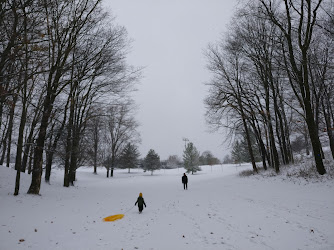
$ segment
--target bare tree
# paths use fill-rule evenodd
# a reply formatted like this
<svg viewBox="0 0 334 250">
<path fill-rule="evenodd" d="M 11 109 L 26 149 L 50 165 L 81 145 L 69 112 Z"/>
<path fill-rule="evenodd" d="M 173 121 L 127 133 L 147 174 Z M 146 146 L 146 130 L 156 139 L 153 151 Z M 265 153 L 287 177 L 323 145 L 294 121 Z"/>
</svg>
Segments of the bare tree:
<svg viewBox="0 0 334 250">
<path fill-rule="evenodd" d="M 50 124 L 47 135 L 46 155 L 45 172 L 45 182 L 50 183 L 50 180 L 52 165 L 54 158 L 55 153 L 57 153 L 58 147 L 58 143 L 63 135 L 65 128 L 67 120 L 67 116 L 69 103 L 69 100 L 67 100 L 66 104 L 61 103 L 58 107 L 54 108 L 52 116 L 51 114 Z"/>
<path fill-rule="evenodd" d="M 52 112 L 54 102 L 56 98 L 69 83 L 67 74 L 70 66 L 69 62 L 71 53 L 79 38 L 90 28 L 91 21 L 95 19 L 92 18 L 101 1 L 78 0 L 66 1 L 61 0 L 53 1 L 45 0 L 43 3 L 44 13 L 46 21 L 46 25 L 45 30 L 48 32 L 44 35 L 48 38 L 48 63 L 47 67 L 48 75 L 45 82 L 46 90 L 46 94 L 44 98 L 42 116 L 34 152 L 34 159 L 32 175 L 32 181 L 28 191 L 29 194 L 39 194 L 42 172 L 43 156 L 46 134 L 49 123 L 49 119 Z"/>
<path fill-rule="evenodd" d="M 282 5 L 273 0 L 266 1 L 260 0 L 263 11 L 268 17 L 281 31 L 283 33 L 286 50 L 283 51 L 287 53 L 286 62 L 286 70 L 289 77 L 290 84 L 299 102 L 305 113 L 305 118 L 311 140 L 316 166 L 318 173 L 322 175 L 326 173 L 322 158 L 321 147 L 317 127 L 315 120 L 315 115 L 312 106 L 312 97 L 309 66 L 310 66 L 310 49 L 317 17 L 322 0 L 315 1 L 305 0 L 300 1 L 299 3 L 287 0 L 282 1 Z"/>
<path fill-rule="evenodd" d="M 319 32 L 317 32 L 316 40 L 312 57 L 312 68 L 316 77 L 321 84 L 322 88 L 322 95 L 320 101 L 320 108 L 322 112 L 324 119 L 319 119 L 324 121 L 323 125 L 323 131 L 326 131 L 329 141 L 329 143 L 333 159 L 334 159 L 334 84 L 333 80 L 334 72 L 334 59 L 333 55 L 334 51 L 334 9 L 330 7 L 333 5 L 333 1 L 325 1 L 325 3 L 322 7 L 324 14 L 321 16 L 322 20 L 317 23 L 321 29 Z"/>
<path fill-rule="evenodd" d="M 102 131 L 101 133 L 103 126 L 103 113 L 100 106 L 98 106 L 94 108 L 95 112 L 95 116 L 90 119 L 87 129 L 87 135 L 89 139 L 88 140 L 92 142 L 92 146 L 91 148 L 89 143 L 90 150 L 89 148 L 88 150 L 89 158 L 91 159 L 90 162 L 92 162 L 94 170 L 93 171 L 94 174 L 97 174 L 97 168 L 98 164 L 102 164 L 104 162 L 100 161 L 104 158 L 101 156 L 102 139 Z"/>
<path fill-rule="evenodd" d="M 26 125 L 28 113 L 28 109 L 32 102 L 36 86 L 36 80 L 39 73 L 39 55 L 41 54 L 37 45 L 40 41 L 40 37 L 38 34 L 41 21 L 40 9 L 36 1 L 29 1 L 25 2 L 19 2 L 18 7 L 20 11 L 23 25 L 23 30 L 20 36 L 20 46 L 22 51 L 18 61 L 18 66 L 19 70 L 18 81 L 20 82 L 18 90 L 18 95 L 21 102 L 21 112 L 19 126 L 19 130 L 16 149 L 15 169 L 17 169 L 15 190 L 14 195 L 18 195 L 20 182 L 20 173 L 22 169 L 22 157 L 24 137 L 24 133 Z"/>
<path fill-rule="evenodd" d="M 113 168 L 114 170 L 116 160 L 119 158 L 120 154 L 126 145 L 127 143 L 131 143 L 136 144 L 140 142 L 140 136 L 137 130 L 138 126 L 139 126 L 134 117 L 133 111 L 134 113 L 135 107 L 130 99 L 128 102 L 116 104 L 108 108 L 106 112 L 107 119 L 106 122 L 107 139 L 110 149 L 110 163 L 107 168 L 107 177 L 109 177 L 109 168 L 111 171 L 111 176 L 113 176 Z"/>
<path fill-rule="evenodd" d="M 132 86 L 136 78 L 136 70 L 132 70 L 124 61 L 128 44 L 125 28 L 120 26 L 110 27 L 105 25 L 111 21 L 101 14 L 100 21 L 94 25 L 94 29 L 84 35 L 86 36 L 78 42 L 73 51 L 73 63 L 71 71 L 68 100 L 70 104 L 69 113 L 69 119 L 67 125 L 67 155 L 65 161 L 64 186 L 68 186 L 69 181 L 72 185 L 74 183 L 76 170 L 79 166 L 78 159 L 79 146 L 84 136 L 88 121 L 96 116 L 94 107 L 97 100 L 105 100 L 117 98 L 124 99 L 123 95 L 132 90 Z"/>
<path fill-rule="evenodd" d="M 249 125 L 247 122 L 248 117 L 245 108 L 246 88 L 245 74 L 247 66 L 247 63 L 243 60 L 240 48 L 240 43 L 236 40 L 232 39 L 223 44 L 219 44 L 216 46 L 210 46 L 207 53 L 207 57 L 209 62 L 208 69 L 213 73 L 214 77 L 208 84 L 210 87 L 210 94 L 206 101 L 208 111 L 207 116 L 214 121 L 223 119 L 224 115 L 229 115 L 238 121 L 237 124 L 237 128 L 241 125 L 245 133 L 247 140 L 249 152 L 251 159 L 253 170 L 257 172 L 257 168 L 253 152 L 250 136 Z M 235 115 L 235 114 L 237 114 L 237 119 Z"/>
</svg>

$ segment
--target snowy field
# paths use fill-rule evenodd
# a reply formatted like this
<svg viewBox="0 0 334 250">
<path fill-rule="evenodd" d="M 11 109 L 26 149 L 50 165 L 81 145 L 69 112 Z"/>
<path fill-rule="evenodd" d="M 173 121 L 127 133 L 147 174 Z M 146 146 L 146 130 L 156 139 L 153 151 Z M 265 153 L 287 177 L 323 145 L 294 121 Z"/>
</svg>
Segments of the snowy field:
<svg viewBox="0 0 334 250">
<path fill-rule="evenodd" d="M 0 250 L 31 249 L 82 249 L 102 249 L 131 250 L 135 249 L 176 250 L 226 250 L 231 249 L 250 250 L 273 249 L 291 250 L 298 249 L 334 250 L 334 184 L 332 179 L 322 182 L 295 182 L 284 179 L 280 176 L 264 178 L 260 176 L 240 177 L 238 172 L 252 167 L 246 164 L 241 166 L 229 165 L 204 166 L 202 171 L 194 175 L 188 175 L 189 181 L 188 191 L 183 190 L 181 179 L 184 169 L 163 170 L 155 171 L 153 176 L 140 170 L 132 170 L 129 175 L 126 170 L 116 170 L 113 178 L 106 179 L 104 169 L 98 169 L 98 175 L 92 174 L 92 168 L 78 168 L 76 187 L 62 188 L 63 171 L 53 169 L 50 186 L 42 181 L 41 196 L 26 195 L 30 183 L 30 176 L 25 175 L 21 176 L 20 196 L 13 196 L 16 172 L 0 165 Z M 141 191 L 147 205 L 142 214 L 138 214 L 138 208 L 133 205 Z M 114 214 L 125 214 L 124 218 L 113 222 L 103 222 L 102 218 Z"/>
</svg>

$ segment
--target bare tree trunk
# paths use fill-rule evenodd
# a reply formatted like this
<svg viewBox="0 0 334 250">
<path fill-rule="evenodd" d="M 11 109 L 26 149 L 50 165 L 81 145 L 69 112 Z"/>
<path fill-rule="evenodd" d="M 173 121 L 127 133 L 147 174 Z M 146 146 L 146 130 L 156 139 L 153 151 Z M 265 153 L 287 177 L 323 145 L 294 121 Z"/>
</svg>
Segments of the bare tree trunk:
<svg viewBox="0 0 334 250">
<path fill-rule="evenodd" d="M 27 163 L 28 161 L 28 157 L 31 151 L 33 151 L 32 147 L 33 143 L 33 138 L 34 130 L 37 124 L 37 117 L 34 117 L 34 119 L 32 123 L 28 137 L 26 140 L 26 144 L 24 148 L 24 150 L 22 162 L 21 172 L 25 172 L 26 170 Z"/>
<path fill-rule="evenodd" d="M 97 123 L 93 124 L 95 125 L 93 133 L 94 135 L 93 134 L 94 140 L 94 147 L 93 145 L 94 150 L 93 154 L 94 154 L 93 156 L 94 160 L 93 158 L 94 170 L 94 174 L 97 174 L 97 160 L 98 148 L 98 144 L 99 140 L 98 139 L 99 136 L 98 125 Z"/>
<path fill-rule="evenodd" d="M 255 172 L 258 172 L 257 166 L 256 165 L 254 156 L 252 147 L 251 138 L 250 140 L 249 130 L 245 119 L 243 116 L 242 120 L 243 118 L 243 124 L 246 136 L 248 146 L 248 150 L 250 155 L 251 160 L 253 169 Z"/>
<path fill-rule="evenodd" d="M 115 149 L 114 149 L 111 157 L 111 170 L 110 177 L 113 177 L 113 172 L 115 165 L 116 158 L 115 153 L 116 152 Z M 112 147 L 114 148 L 116 147 Z"/>
<path fill-rule="evenodd" d="M 69 172 L 69 180 L 71 185 L 74 186 L 74 182 L 76 178 L 76 173 L 78 157 L 79 144 L 79 140 L 78 129 L 74 129 L 73 134 L 73 144 L 71 154 L 71 160 Z"/>
<path fill-rule="evenodd" d="M 283 161 L 284 164 L 288 164 L 290 163 L 287 146 L 284 128 L 283 123 L 284 122 L 282 116 L 281 112 L 279 109 L 276 97 L 274 97 L 274 105 L 276 120 L 276 133 L 278 137 L 281 150 L 281 153 Z M 275 96 L 277 95 L 274 93 Z"/>
<path fill-rule="evenodd" d="M 67 126 L 67 134 L 66 145 L 65 160 L 64 179 L 64 185 L 65 187 L 69 187 L 70 183 L 70 178 L 69 176 L 71 156 L 72 148 L 72 144 L 73 142 L 71 138 L 73 134 L 73 133 L 74 105 L 73 96 L 72 89 L 69 97 L 70 101 L 70 111 L 69 120 Z"/>
<path fill-rule="evenodd" d="M 25 147 L 24 145 L 23 155 L 21 167 L 21 172 L 23 172 L 23 174 L 26 170 L 27 163 L 28 159 L 28 157 L 30 150 L 31 146 L 30 148 L 30 143 L 27 143 L 27 141 Z"/>
<path fill-rule="evenodd" d="M 43 154 L 45 142 L 46 135 L 46 131 L 48 126 L 48 123 L 52 108 L 53 102 L 55 97 L 52 98 L 50 93 L 49 91 L 44 101 L 44 106 L 43 104 L 44 109 L 38 135 L 34 152 L 34 157 L 32 173 L 32 179 L 31 184 L 28 191 L 28 194 L 39 194 L 41 181 L 42 172 L 43 160 Z"/>
<path fill-rule="evenodd" d="M 330 104 L 327 98 L 326 100 L 326 104 L 325 106 L 325 101 L 323 98 L 322 102 L 322 106 L 323 112 L 325 118 L 327 135 L 328 135 L 330 146 L 332 157 L 334 160 L 334 133 L 333 135 L 334 128 L 334 124 L 331 120 L 331 116 L 329 114 L 331 109 L 330 108 Z"/>
<path fill-rule="evenodd" d="M 17 146 L 16 159 L 15 164 L 15 168 L 17 171 L 16 182 L 14 195 L 18 195 L 19 194 L 20 178 L 20 173 L 22 169 L 22 164 L 21 166 L 22 160 L 22 156 L 23 142 L 23 138 L 24 130 L 26 122 L 26 118 L 27 110 L 26 112 L 25 102 L 23 102 L 22 112 L 21 116 L 21 120 L 19 129 L 19 133 Z"/>
<path fill-rule="evenodd" d="M 293 164 L 294 160 L 291 146 L 290 139 L 290 131 L 289 124 L 287 119 L 285 110 L 283 102 L 283 97 L 282 92 L 279 96 L 279 101 L 281 109 L 282 121 L 282 127 L 281 129 L 283 134 L 286 141 L 287 153 L 287 157 L 289 161 L 289 163 L 292 162 Z"/>
<path fill-rule="evenodd" d="M 25 128 L 27 112 L 26 107 L 26 95 L 24 92 L 23 95 L 22 108 L 21 119 L 19 128 L 18 143 L 17 141 L 16 159 L 15 164 L 16 174 L 15 189 L 14 194 L 15 196 L 19 194 L 20 182 L 20 176 L 22 165 L 21 167 L 22 154 L 23 144 L 24 128 Z M 24 86 L 24 90 L 26 88 L 27 82 L 27 74 L 26 74 Z"/>
<path fill-rule="evenodd" d="M 257 142 L 259 146 L 262 162 L 262 163 L 264 170 L 267 170 L 266 158 L 268 158 L 267 155 L 266 151 L 265 146 L 262 139 L 261 132 L 258 122 L 258 121 L 255 116 L 254 116 L 251 122 L 251 126 L 252 126 L 254 132 L 257 139 Z"/>
<path fill-rule="evenodd" d="M 6 132 L 3 139 L 2 148 L 2 152 L 0 160 L 0 165 L 3 165 L 4 159 L 6 154 L 7 146 L 8 131 L 8 127 L 6 125 L 7 130 L 6 128 Z"/>
<path fill-rule="evenodd" d="M 109 178 L 109 168 L 110 170 L 109 163 L 107 167 L 107 172 L 106 177 Z"/>
<path fill-rule="evenodd" d="M 270 99 L 269 93 L 269 89 L 266 89 L 266 117 L 268 129 L 268 135 L 269 139 L 270 147 L 272 158 L 273 166 L 276 172 L 278 173 L 279 171 L 279 159 L 277 150 L 274 136 L 272 123 L 271 122 L 271 118 L 269 106 L 269 97 Z"/>
<path fill-rule="evenodd" d="M 52 166 L 52 161 L 54 152 L 50 151 L 46 153 L 46 157 L 45 172 L 45 181 L 46 183 L 50 183 L 50 179 Z"/>
<path fill-rule="evenodd" d="M 32 170 L 33 155 L 34 151 L 32 148 L 30 151 L 29 159 L 28 168 L 28 174 L 31 174 Z"/>
<path fill-rule="evenodd" d="M 67 111 L 68 103 L 67 101 L 64 111 L 64 116 L 63 121 L 60 128 L 58 130 L 53 143 L 50 138 L 50 145 L 48 153 L 46 155 L 46 165 L 45 180 L 48 184 L 50 181 L 51 170 L 52 166 L 53 158 L 55 151 L 56 151 L 58 142 L 63 132 L 66 123 L 67 115 Z"/>
<path fill-rule="evenodd" d="M 9 167 L 10 163 L 11 152 L 12 136 L 13 129 L 14 115 L 15 111 L 16 103 L 18 96 L 19 95 L 14 95 L 13 100 L 13 102 L 10 110 L 10 114 L 8 130 L 8 136 L 7 153 L 7 157 L 6 166 Z"/>
</svg>

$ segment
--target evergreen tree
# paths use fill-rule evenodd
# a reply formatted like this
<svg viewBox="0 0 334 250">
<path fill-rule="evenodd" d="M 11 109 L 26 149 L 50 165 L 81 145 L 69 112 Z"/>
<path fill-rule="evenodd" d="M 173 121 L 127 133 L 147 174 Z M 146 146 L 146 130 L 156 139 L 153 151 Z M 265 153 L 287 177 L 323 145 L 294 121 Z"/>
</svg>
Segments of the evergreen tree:
<svg viewBox="0 0 334 250">
<path fill-rule="evenodd" d="M 151 171 L 151 175 L 153 175 L 153 171 L 156 170 L 160 169 L 161 164 L 160 162 L 160 158 L 158 154 L 152 149 L 150 149 L 146 157 L 145 157 L 143 166 L 145 170 L 147 170 Z"/>
<path fill-rule="evenodd" d="M 226 155 L 224 158 L 222 163 L 224 164 L 228 164 L 233 163 L 233 160 L 230 155 Z"/>
<path fill-rule="evenodd" d="M 241 152 L 242 152 L 241 148 L 241 144 L 240 144 L 239 140 L 236 140 L 233 145 L 233 147 L 231 153 L 232 159 L 234 163 L 241 163 L 242 161 L 242 156 Z"/>
<path fill-rule="evenodd" d="M 178 167 L 182 166 L 182 160 L 176 155 L 170 155 L 167 160 L 166 163 L 166 167 L 167 169 L 180 168 Z"/>
<path fill-rule="evenodd" d="M 183 153 L 183 156 L 184 166 L 187 171 L 187 173 L 191 172 L 193 174 L 194 172 L 201 171 L 201 169 L 199 166 L 199 153 L 194 145 L 190 142 L 191 143 L 188 143 Z"/>
<path fill-rule="evenodd" d="M 250 137 L 251 143 L 254 159 L 257 162 L 261 161 L 261 156 L 258 145 L 256 141 L 256 139 L 255 135 L 251 130 L 250 132 Z M 242 143 L 242 145 L 245 145 L 244 153 L 245 157 L 244 161 L 247 162 L 251 162 L 251 158 L 249 154 L 249 151 L 246 145 L 247 145 L 247 141 L 246 136 L 245 134 Z"/>
<path fill-rule="evenodd" d="M 138 159 L 140 155 L 136 146 L 130 143 L 128 143 L 122 152 L 121 156 L 120 157 L 120 167 L 126 169 L 124 168 L 128 168 L 128 173 L 130 173 L 130 169 L 132 168 L 136 168 L 138 166 L 139 160 L 140 159 Z"/>
<path fill-rule="evenodd" d="M 245 134 L 243 134 L 243 136 L 241 140 L 237 140 L 234 142 L 231 154 L 232 156 L 232 160 L 235 162 L 233 163 L 251 162 L 251 158 L 249 153 L 247 141 Z M 261 156 L 257 146 L 255 137 L 253 133 L 250 133 L 250 135 L 251 143 L 255 160 L 255 161 L 259 161 L 261 160 Z"/>
<path fill-rule="evenodd" d="M 244 133 L 244 135 L 240 142 L 240 152 L 241 162 L 251 162 L 251 158 L 249 152 L 248 144 L 247 139 L 245 135 Z M 252 149 L 254 150 L 253 144 L 254 146 L 252 139 L 251 140 Z"/>
</svg>

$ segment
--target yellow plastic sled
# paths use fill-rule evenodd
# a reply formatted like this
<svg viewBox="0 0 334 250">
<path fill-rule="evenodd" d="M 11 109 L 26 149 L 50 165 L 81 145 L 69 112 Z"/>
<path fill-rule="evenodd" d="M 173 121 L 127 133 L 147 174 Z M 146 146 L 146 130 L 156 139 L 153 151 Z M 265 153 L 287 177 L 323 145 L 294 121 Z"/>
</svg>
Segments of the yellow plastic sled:
<svg viewBox="0 0 334 250">
<path fill-rule="evenodd" d="M 116 221 L 114 220 L 122 219 L 124 216 L 124 214 L 117 214 L 115 215 L 109 216 L 104 218 L 103 221 L 107 222 L 108 221 Z"/>
</svg>

